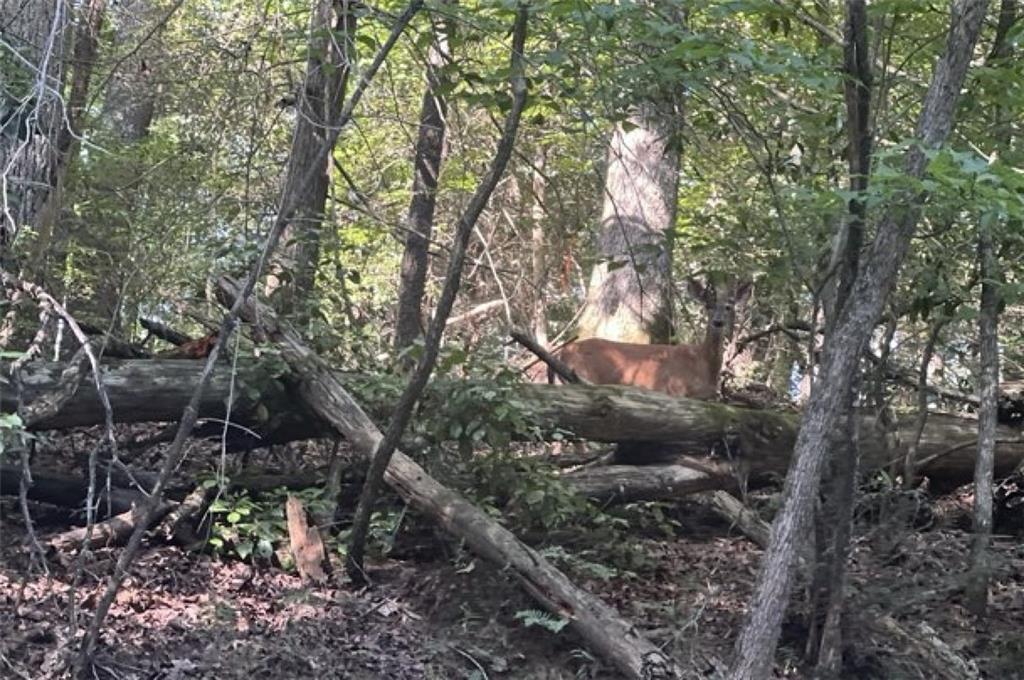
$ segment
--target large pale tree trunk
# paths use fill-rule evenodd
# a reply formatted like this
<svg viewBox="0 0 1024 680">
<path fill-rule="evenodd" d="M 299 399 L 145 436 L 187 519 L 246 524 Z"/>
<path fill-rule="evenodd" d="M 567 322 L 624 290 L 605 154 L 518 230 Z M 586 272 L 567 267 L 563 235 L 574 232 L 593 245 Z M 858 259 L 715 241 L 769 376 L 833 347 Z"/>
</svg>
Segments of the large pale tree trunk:
<svg viewBox="0 0 1024 680">
<path fill-rule="evenodd" d="M 116 4 L 111 11 L 115 44 L 122 50 L 131 49 L 129 53 L 118 57 L 118 67 L 107 82 L 102 112 L 102 120 L 118 137 L 127 142 L 137 141 L 147 136 L 155 114 L 158 91 L 155 75 L 164 54 L 160 27 L 157 22 L 163 17 L 156 0 L 125 0 Z"/>
<path fill-rule="evenodd" d="M 793 561 L 807 538 L 830 435 L 837 429 L 846 410 L 847 398 L 863 351 L 897 277 L 898 271 L 907 251 L 919 217 L 924 196 L 918 193 L 895 195 L 889 203 L 861 271 L 851 288 L 849 300 L 841 309 L 824 354 L 820 379 L 815 383 L 795 447 L 793 460 L 784 489 L 784 505 L 773 523 L 772 540 L 764 558 L 750 614 L 737 644 L 737 655 L 729 676 L 736 680 L 759 680 L 768 677 L 791 589 Z M 922 178 L 927 164 L 927 152 L 943 145 L 952 128 L 955 108 L 978 37 L 988 4 L 986 0 L 955 0 L 945 55 L 938 61 L 920 116 L 916 137 L 921 142 L 910 149 L 905 156 L 904 171 L 908 177 Z"/>
<path fill-rule="evenodd" d="M 677 113 L 648 103 L 639 107 L 626 123 L 616 126 L 609 146 L 604 191 L 604 202 L 597 246 L 600 259 L 592 273 L 585 310 L 579 324 L 581 337 L 598 337 L 627 342 L 668 342 L 670 333 L 671 287 L 671 231 L 675 222 L 678 186 L 679 156 L 672 122 Z"/>
<path fill-rule="evenodd" d="M 338 123 L 355 54 L 354 42 L 356 19 L 352 0 L 316 0 L 310 20 L 310 38 L 306 77 L 296 102 L 296 122 L 282 196 L 299 196 L 298 207 L 289 218 L 282 239 L 282 247 L 268 280 L 267 293 L 274 293 L 280 311 L 294 315 L 301 326 L 309 316 L 304 306 L 313 290 L 319 259 L 321 230 L 323 226 L 333 160 L 331 153 L 307 184 L 308 168 L 323 146 L 331 131 Z"/>
<path fill-rule="evenodd" d="M 429 266 L 428 249 L 433 229 L 438 182 L 444 147 L 447 114 L 445 100 L 440 94 L 441 70 L 448 53 L 447 27 L 437 26 L 435 30 L 435 40 L 429 51 L 426 72 L 427 85 L 421 105 L 418 134 L 414 155 L 414 174 L 412 196 L 407 216 L 405 249 L 402 262 L 394 344 L 396 350 L 400 351 L 410 346 L 423 331 L 422 304 Z"/>
</svg>

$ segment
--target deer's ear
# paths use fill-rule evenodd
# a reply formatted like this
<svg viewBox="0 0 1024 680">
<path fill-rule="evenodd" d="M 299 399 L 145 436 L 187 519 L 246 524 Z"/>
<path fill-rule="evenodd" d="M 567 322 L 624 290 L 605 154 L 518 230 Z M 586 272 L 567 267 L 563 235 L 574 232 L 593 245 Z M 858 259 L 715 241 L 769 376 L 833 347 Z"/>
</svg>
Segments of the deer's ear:
<svg viewBox="0 0 1024 680">
<path fill-rule="evenodd" d="M 744 305 L 749 298 L 752 291 L 753 283 L 748 281 L 742 283 L 736 288 L 735 297 L 735 305 Z"/>
<path fill-rule="evenodd" d="M 690 296 L 699 301 L 705 301 L 705 294 L 706 290 L 704 285 L 696 279 L 692 278 L 687 278 L 687 289 Z"/>
</svg>

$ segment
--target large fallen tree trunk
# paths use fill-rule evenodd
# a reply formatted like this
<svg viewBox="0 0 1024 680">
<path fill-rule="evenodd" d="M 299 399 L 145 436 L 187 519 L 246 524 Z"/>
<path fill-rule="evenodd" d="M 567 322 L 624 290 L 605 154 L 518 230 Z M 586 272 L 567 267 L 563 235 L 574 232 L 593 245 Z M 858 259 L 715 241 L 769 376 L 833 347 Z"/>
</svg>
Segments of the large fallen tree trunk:
<svg viewBox="0 0 1024 680">
<path fill-rule="evenodd" d="M 683 674 L 677 664 L 602 600 L 579 588 L 540 554 L 522 542 L 495 520 L 460 495 L 437 482 L 418 463 L 396 449 L 385 472 L 385 481 L 412 506 L 438 522 L 444 529 L 466 541 L 475 552 L 512 573 L 533 597 L 555 615 L 565 617 L 591 648 L 630 678 L 678 678 Z M 366 458 L 373 455 L 384 437 L 322 359 L 305 346 L 293 330 L 278 323 L 272 310 L 249 299 L 239 312 L 243 319 L 258 326 L 263 333 L 278 345 L 285 359 L 299 378 L 298 393 L 307 405 L 341 434 Z M 220 293 L 230 301 L 239 294 L 239 286 L 227 278 L 220 281 Z"/>
<path fill-rule="evenodd" d="M 533 409 L 536 421 L 545 428 L 569 430 L 581 438 L 599 441 L 629 441 L 676 442 L 681 454 L 704 455 L 714 449 L 741 463 L 742 472 L 754 475 L 785 475 L 798 426 L 798 415 L 682 399 L 647 391 L 615 386 L 551 385 L 525 385 L 515 386 L 509 396 Z M 164 421 L 177 419 L 198 378 L 202 366 L 193 361 L 124 361 L 104 365 L 104 380 L 117 422 Z M 259 367 L 243 364 L 234 379 L 238 401 L 232 408 L 231 421 L 269 436 L 271 442 L 320 436 L 328 431 L 321 419 L 304 411 L 288 388 Z M 930 414 L 918 452 L 921 473 L 946 486 L 972 480 L 976 445 L 976 421 L 945 414 Z M 36 429 L 56 429 L 102 423 L 102 409 L 91 381 L 84 381 L 79 390 L 56 415 L 40 422 Z M 57 388 L 63 364 L 33 362 L 21 375 L 21 401 L 26 404 Z M 905 449 L 886 450 L 873 418 L 865 416 L 860 424 L 864 469 L 879 468 L 902 456 Z M 1024 444 L 1017 429 L 1003 426 L 998 431 L 996 474 L 1008 474 L 1024 457 Z M 233 378 L 227 365 L 216 373 L 201 408 L 203 418 L 222 419 Z M 434 413 L 445 414 L 452 383 L 435 386 L 426 399 Z M 17 407 L 18 392 L 9 388 L 0 390 L 0 410 L 11 411 Z M 391 405 L 387 403 L 367 403 L 369 412 L 385 419 Z M 343 385 L 355 385 L 371 378 L 334 372 Z M 911 440 L 912 417 L 901 424 L 900 441 Z M 264 413 L 276 414 L 269 421 L 259 415 Z M 8 365 L 4 364 L 0 375 L 7 375 Z"/>
</svg>

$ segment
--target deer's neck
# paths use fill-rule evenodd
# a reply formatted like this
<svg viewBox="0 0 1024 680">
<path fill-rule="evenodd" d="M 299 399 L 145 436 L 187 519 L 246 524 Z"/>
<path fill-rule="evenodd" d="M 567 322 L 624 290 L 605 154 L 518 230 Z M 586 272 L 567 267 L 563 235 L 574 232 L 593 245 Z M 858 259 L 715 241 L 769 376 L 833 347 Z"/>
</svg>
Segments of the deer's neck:
<svg viewBox="0 0 1024 680">
<path fill-rule="evenodd" d="M 705 337 L 699 348 L 708 372 L 708 379 L 717 383 L 718 378 L 722 369 L 724 349 L 724 337 L 723 332 L 709 328 Z"/>
</svg>

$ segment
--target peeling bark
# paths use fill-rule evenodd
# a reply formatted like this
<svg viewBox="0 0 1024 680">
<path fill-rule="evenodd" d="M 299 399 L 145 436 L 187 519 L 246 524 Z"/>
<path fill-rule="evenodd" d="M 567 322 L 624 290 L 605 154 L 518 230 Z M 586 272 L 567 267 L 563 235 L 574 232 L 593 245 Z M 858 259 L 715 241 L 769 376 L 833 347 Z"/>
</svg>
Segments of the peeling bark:
<svg viewBox="0 0 1024 680">
<path fill-rule="evenodd" d="M 598 238 L 598 250 L 602 259 L 593 268 L 584 312 L 579 324 L 581 338 L 596 337 L 625 342 L 668 342 L 670 333 L 671 287 L 671 252 L 670 233 L 675 223 L 679 167 L 679 152 L 673 138 L 673 112 L 660 110 L 652 104 L 644 104 L 626 122 L 615 127 L 609 147 L 604 192 L 604 204 Z"/>
</svg>

